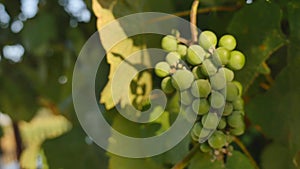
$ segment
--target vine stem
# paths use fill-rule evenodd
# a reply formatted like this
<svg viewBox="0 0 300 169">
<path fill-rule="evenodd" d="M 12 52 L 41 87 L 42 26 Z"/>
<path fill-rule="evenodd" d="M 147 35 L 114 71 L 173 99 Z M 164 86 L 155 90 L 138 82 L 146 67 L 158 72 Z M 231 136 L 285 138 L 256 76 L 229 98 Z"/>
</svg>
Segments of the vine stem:
<svg viewBox="0 0 300 169">
<path fill-rule="evenodd" d="M 194 0 L 191 8 L 190 15 L 190 21 L 191 25 L 190 26 L 192 38 L 192 43 L 198 42 L 197 41 L 198 37 L 197 22 L 197 12 L 199 4 L 199 0 Z"/>
<path fill-rule="evenodd" d="M 195 154 L 195 153 L 199 151 L 199 148 L 200 144 L 198 143 L 196 143 L 190 151 L 182 160 L 172 167 L 172 169 L 182 169 L 188 165 L 190 161 L 193 157 Z"/>
<path fill-rule="evenodd" d="M 208 7 L 202 8 L 197 10 L 197 14 L 202 14 L 211 12 L 216 11 L 220 11 L 227 12 L 234 11 L 240 8 L 241 6 L 242 5 L 237 5 L 235 6 L 220 6 Z M 174 16 L 183 17 L 186 16 L 190 15 L 191 11 L 191 10 L 187 11 L 183 11 L 174 13 L 171 13 L 173 14 L 168 16 L 160 17 L 156 18 L 149 21 L 147 22 L 155 22 L 160 21 L 167 20 L 174 17 Z M 172 15 L 173 15 L 174 15 L 173 17 Z"/>
<path fill-rule="evenodd" d="M 244 153 L 249 159 L 252 164 L 255 168 L 255 169 L 259 169 L 258 165 L 250 153 L 247 149 L 245 145 L 236 137 L 234 137 L 233 141 L 239 146 Z"/>
</svg>

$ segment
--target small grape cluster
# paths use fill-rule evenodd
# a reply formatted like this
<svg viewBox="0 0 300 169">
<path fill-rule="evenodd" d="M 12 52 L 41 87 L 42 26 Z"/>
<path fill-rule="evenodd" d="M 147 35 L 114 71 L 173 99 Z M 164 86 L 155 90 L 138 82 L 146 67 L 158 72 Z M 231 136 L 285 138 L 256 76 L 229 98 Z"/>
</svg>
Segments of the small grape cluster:
<svg viewBox="0 0 300 169">
<path fill-rule="evenodd" d="M 245 57 L 242 52 L 235 50 L 236 46 L 236 39 L 231 35 L 225 35 L 220 38 L 218 42 L 215 34 L 208 30 L 200 33 L 199 39 L 197 44 L 186 45 L 179 42 L 175 36 L 169 35 L 162 38 L 162 48 L 168 52 L 164 61 L 157 63 L 155 67 L 155 71 L 156 75 L 162 78 L 161 85 L 161 89 L 167 94 L 171 94 L 176 92 L 180 92 L 180 101 L 185 113 L 197 113 L 197 120 L 191 132 L 191 136 L 193 140 L 200 143 L 200 150 L 203 152 L 210 152 L 216 157 L 226 154 L 230 154 L 232 147 L 228 145 L 232 142 L 233 136 L 238 136 L 243 134 L 245 130 L 244 115 L 244 103 L 241 97 L 242 93 L 242 86 L 238 81 L 234 81 L 234 72 L 243 68 L 245 63 Z"/>
</svg>

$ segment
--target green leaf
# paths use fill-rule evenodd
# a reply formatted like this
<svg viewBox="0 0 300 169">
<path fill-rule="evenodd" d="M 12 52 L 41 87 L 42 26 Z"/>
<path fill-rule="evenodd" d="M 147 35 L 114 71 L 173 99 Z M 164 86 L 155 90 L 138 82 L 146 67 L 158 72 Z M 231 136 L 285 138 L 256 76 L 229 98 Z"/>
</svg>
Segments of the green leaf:
<svg viewBox="0 0 300 169">
<path fill-rule="evenodd" d="M 292 169 L 297 167 L 297 163 L 293 162 L 294 156 L 300 149 L 300 140 L 299 131 L 300 125 L 299 121 L 300 117 L 299 105 L 300 95 L 300 82 L 299 75 L 300 53 L 299 46 L 300 38 L 299 34 L 300 24 L 296 23 L 296 19 L 299 15 L 300 10 L 298 1 L 293 1 L 288 4 L 288 17 L 290 25 L 290 41 L 288 45 L 288 52 L 286 53 L 287 65 L 277 76 L 273 85 L 267 93 L 254 98 L 246 107 L 246 111 L 248 112 L 249 116 L 253 123 L 259 125 L 266 136 L 272 139 L 275 142 L 267 148 L 265 150 L 262 157 L 262 164 L 267 168 L 278 168 L 283 167 Z M 284 160 L 280 160 L 279 158 L 284 158 Z"/>
<path fill-rule="evenodd" d="M 237 38 L 238 44 L 238 50 L 240 50 L 245 54 L 246 58 L 246 64 L 244 68 L 240 71 L 236 73 L 236 79 L 240 81 L 244 87 L 246 91 L 257 76 L 261 65 L 269 56 L 286 43 L 280 29 L 280 25 L 282 14 L 280 9 L 277 4 L 264 1 L 255 1 L 255 2 L 240 9 L 233 18 L 228 28 L 228 32 L 232 34 Z"/>
<path fill-rule="evenodd" d="M 109 165 L 109 169 L 167 169 L 162 166 L 158 164 L 150 158 L 140 159 L 133 159 L 121 157 L 113 155 L 110 156 Z"/>
<path fill-rule="evenodd" d="M 23 43 L 27 50 L 37 55 L 42 57 L 45 56 L 45 55 L 50 44 L 50 41 L 56 39 L 58 33 L 56 25 L 57 25 L 54 15 L 49 13 L 40 13 L 36 19 L 27 21 L 24 28 L 21 33 Z"/>
<path fill-rule="evenodd" d="M 224 164 L 222 162 L 218 161 L 212 161 L 212 156 L 210 154 L 206 153 L 201 153 L 199 148 L 199 152 L 195 155 L 191 161 L 189 167 L 187 168 L 192 169 L 221 169 L 225 168 Z"/>
<path fill-rule="evenodd" d="M 282 145 L 278 144 L 274 143 L 276 144 L 272 144 L 265 148 L 264 152 L 263 152 L 261 160 L 262 160 L 262 168 L 267 169 L 276 169 L 291 168 L 290 156 L 289 149 L 286 147 Z"/>
<path fill-rule="evenodd" d="M 240 168 L 247 169 L 254 169 L 254 167 L 251 163 L 250 161 L 245 155 L 238 151 L 233 151 L 232 156 L 229 156 L 226 163 L 226 168 L 229 169 L 242 169 Z"/>
</svg>

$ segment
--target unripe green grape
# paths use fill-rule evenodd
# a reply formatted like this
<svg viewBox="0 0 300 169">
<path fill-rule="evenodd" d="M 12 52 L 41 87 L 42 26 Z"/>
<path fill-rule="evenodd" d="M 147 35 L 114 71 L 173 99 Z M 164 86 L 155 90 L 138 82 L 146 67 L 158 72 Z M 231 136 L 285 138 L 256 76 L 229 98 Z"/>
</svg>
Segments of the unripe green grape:
<svg viewBox="0 0 300 169">
<path fill-rule="evenodd" d="M 236 113 L 232 114 L 229 116 L 228 115 L 227 121 L 228 125 L 233 128 L 237 128 L 244 127 L 245 123 L 244 125 L 244 119 L 242 115 L 240 114 L 234 114 Z"/>
<path fill-rule="evenodd" d="M 229 82 L 233 80 L 234 78 L 234 72 L 231 70 L 227 68 L 222 68 L 220 69 L 224 70 L 225 75 L 227 83 L 228 82 Z"/>
<path fill-rule="evenodd" d="M 189 107 L 184 108 L 183 113 L 186 119 L 190 122 L 194 122 L 196 120 L 194 119 L 196 114 L 195 113 L 192 108 L 192 106 L 187 106 Z"/>
<path fill-rule="evenodd" d="M 155 67 L 155 72 L 158 77 L 165 77 L 169 75 L 170 69 L 171 69 L 169 64 L 166 62 L 160 62 L 156 64 Z"/>
<path fill-rule="evenodd" d="M 210 129 L 203 128 L 200 133 L 199 140 L 201 142 L 205 141 L 208 136 L 210 136 L 213 131 L 214 130 L 208 130 Z"/>
<path fill-rule="evenodd" d="M 183 91 L 182 91 L 180 96 L 181 100 L 181 103 L 185 105 L 191 105 L 193 101 L 194 97 L 193 96 L 189 90 L 185 90 Z"/>
<path fill-rule="evenodd" d="M 195 66 L 192 70 L 192 72 L 194 76 L 195 79 L 203 79 L 206 77 L 202 74 L 201 69 L 199 66 Z"/>
<path fill-rule="evenodd" d="M 207 113 L 208 113 L 210 106 L 207 100 L 208 99 L 197 99 L 193 101 L 192 106 L 192 107 L 194 111 L 195 112 L 199 115 L 203 115 Z"/>
<path fill-rule="evenodd" d="M 193 140 L 197 142 L 198 142 L 199 138 L 199 136 L 196 136 L 194 132 L 189 133 L 191 134 L 192 141 Z"/>
<path fill-rule="evenodd" d="M 213 108 L 218 109 L 222 108 L 225 104 L 225 99 L 223 95 L 224 94 L 220 94 L 222 93 L 216 91 L 212 91 L 210 98 L 210 104 Z"/>
<path fill-rule="evenodd" d="M 230 82 L 228 84 L 227 82 L 226 93 L 226 100 L 229 101 L 236 101 L 234 100 L 238 99 L 239 95 L 239 92 L 237 87 L 234 83 Z"/>
<path fill-rule="evenodd" d="M 177 46 L 177 53 L 179 53 L 181 57 L 181 59 L 184 59 L 187 54 L 187 46 L 180 44 Z"/>
<path fill-rule="evenodd" d="M 175 65 L 180 62 L 181 56 L 176 52 L 169 52 L 166 57 L 165 60 L 166 58 L 166 62 L 170 65 Z"/>
<path fill-rule="evenodd" d="M 217 128 L 221 130 L 225 128 L 227 124 L 225 118 L 221 118 L 221 120 L 220 120 Z"/>
<path fill-rule="evenodd" d="M 194 80 L 194 76 L 193 76 L 192 72 L 191 72 L 188 70 L 177 70 L 172 76 L 172 84 L 176 89 L 183 90 L 188 89 L 191 85 Z"/>
<path fill-rule="evenodd" d="M 236 39 L 231 35 L 224 35 L 220 38 L 219 42 L 219 46 L 223 47 L 231 51 L 231 50 L 235 49 L 237 42 L 236 44 Z"/>
<path fill-rule="evenodd" d="M 229 145 L 231 142 L 233 142 L 234 138 L 233 136 L 228 134 L 227 136 L 226 134 L 226 141 Z M 229 147 L 230 147 L 231 146 L 229 146 Z"/>
<path fill-rule="evenodd" d="M 228 67 L 233 70 L 239 70 L 243 68 L 245 64 L 245 58 L 244 54 L 239 51 L 232 51 L 230 54 L 229 62 L 228 63 Z"/>
<path fill-rule="evenodd" d="M 226 102 L 223 113 L 222 115 L 225 116 L 229 116 L 233 111 L 233 104 L 229 102 Z"/>
<path fill-rule="evenodd" d="M 192 133 L 198 138 L 199 138 L 200 133 L 203 128 L 201 123 L 197 122 L 196 122 L 193 127 L 192 129 Z M 199 139 L 195 140 L 195 141 L 199 141 L 197 140 Z"/>
<path fill-rule="evenodd" d="M 237 114 L 244 116 L 245 116 L 245 112 L 242 110 L 236 110 L 232 112 L 232 115 Z"/>
<path fill-rule="evenodd" d="M 230 55 L 230 50 L 229 52 L 226 48 L 222 47 L 218 47 L 216 50 L 217 53 L 221 61 L 222 65 L 226 65 L 229 61 Z"/>
<path fill-rule="evenodd" d="M 237 81 L 232 81 L 232 83 L 233 83 L 238 87 L 239 93 L 240 98 L 241 97 L 243 92 L 243 87 L 241 83 Z"/>
<path fill-rule="evenodd" d="M 177 49 L 177 41 L 176 37 L 175 37 L 171 35 L 166 35 L 168 36 L 163 37 L 161 43 L 162 48 L 168 51 L 176 51 Z"/>
<path fill-rule="evenodd" d="M 205 57 L 206 53 L 202 47 L 198 45 L 191 45 L 187 50 L 187 55 L 186 60 L 192 65 L 197 65 L 201 64 Z"/>
<path fill-rule="evenodd" d="M 236 99 L 236 100 L 232 102 L 233 106 L 233 109 L 236 110 L 243 110 L 244 108 L 244 100 L 241 98 L 240 98 Z"/>
<path fill-rule="evenodd" d="M 200 149 L 203 153 L 207 153 L 212 151 L 212 149 L 207 143 L 203 143 L 200 145 Z"/>
<path fill-rule="evenodd" d="M 222 66 L 222 62 L 217 52 L 215 51 L 217 50 L 212 50 L 213 53 L 211 54 L 209 58 L 216 67 L 221 67 Z"/>
<path fill-rule="evenodd" d="M 217 43 L 217 38 L 215 34 L 211 31 L 204 31 L 202 32 L 201 32 L 199 37 L 199 41 L 200 47 L 201 45 L 204 49 L 208 50 L 212 48 L 216 48 L 215 47 Z"/>
<path fill-rule="evenodd" d="M 210 81 L 211 83 L 212 89 L 216 90 L 220 90 L 226 87 L 226 82 L 225 71 L 223 69 L 219 69 L 219 71 L 214 75 L 210 77 Z"/>
<path fill-rule="evenodd" d="M 240 127 L 242 128 L 230 128 L 229 132 L 230 130 L 230 134 L 237 136 L 239 136 L 243 134 L 244 134 L 245 131 L 245 127 Z"/>
<path fill-rule="evenodd" d="M 207 76 L 211 76 L 215 74 L 217 72 L 217 68 L 210 59 L 206 59 L 205 61 L 204 59 L 202 66 L 201 65 L 202 73 Z"/>
<path fill-rule="evenodd" d="M 201 120 L 202 124 L 204 128 L 212 130 L 212 129 L 216 129 L 218 125 L 219 119 L 219 118 L 217 114 L 218 113 L 209 112 L 209 113 L 203 116 Z"/>
<path fill-rule="evenodd" d="M 209 95 L 211 91 L 211 87 L 209 81 L 207 80 L 201 79 L 197 79 L 199 80 L 195 80 L 192 84 L 191 89 L 191 93 L 196 97 L 200 97 L 205 98 Z"/>
<path fill-rule="evenodd" d="M 226 135 L 221 131 L 215 131 L 212 135 L 208 140 L 208 144 L 213 148 L 215 149 L 219 149 L 226 145 Z"/>
<path fill-rule="evenodd" d="M 163 93 L 169 94 L 173 93 L 175 90 L 175 89 L 172 84 L 171 79 L 171 77 L 169 76 L 167 77 L 166 77 L 162 80 L 161 85 L 161 89 L 165 92 Z"/>
</svg>

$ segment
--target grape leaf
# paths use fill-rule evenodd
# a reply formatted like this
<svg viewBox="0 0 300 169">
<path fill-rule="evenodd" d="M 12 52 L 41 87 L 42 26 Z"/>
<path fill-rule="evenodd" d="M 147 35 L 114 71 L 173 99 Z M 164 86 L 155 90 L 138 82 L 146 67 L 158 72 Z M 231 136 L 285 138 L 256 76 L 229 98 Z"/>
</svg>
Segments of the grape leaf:
<svg viewBox="0 0 300 169">
<path fill-rule="evenodd" d="M 300 25 L 296 20 L 300 14 L 300 3 L 297 1 L 292 1 L 287 6 L 288 16 L 290 27 L 290 32 L 287 56 L 287 65 L 279 74 L 276 78 L 275 82 L 265 95 L 261 95 L 256 97 L 245 107 L 252 122 L 260 126 L 265 134 L 275 142 L 267 148 L 263 154 L 262 159 L 262 164 L 266 166 L 265 168 L 273 168 L 273 166 L 284 166 L 284 168 L 295 168 L 297 164 L 292 162 L 295 155 L 300 149 L 300 140 L 299 131 L 300 125 L 298 121 L 300 118 L 299 104 L 300 96 L 300 82 L 299 77 L 300 51 L 298 45 L 300 41 L 300 32 L 299 34 Z M 270 157 L 281 158 L 284 156 L 285 160 L 275 160 Z"/>
<path fill-rule="evenodd" d="M 167 169 L 162 166 L 158 164 L 150 158 L 144 159 L 133 159 L 121 157 L 113 155 L 113 156 L 110 157 L 109 163 L 110 169 Z"/>
<path fill-rule="evenodd" d="M 220 169 L 225 168 L 224 164 L 222 162 L 218 161 L 216 161 L 212 162 L 212 156 L 210 154 L 206 153 L 201 153 L 199 148 L 199 152 L 195 155 L 191 161 L 189 167 L 187 168 L 192 169 L 198 169 L 202 168 L 209 169 Z"/>
<path fill-rule="evenodd" d="M 276 144 L 272 144 L 265 148 L 265 149 L 262 155 L 262 168 L 267 169 L 276 169 L 291 168 L 291 163 L 289 162 L 290 154 L 288 148 L 282 145 L 278 144 L 274 143 Z"/>
<path fill-rule="evenodd" d="M 238 151 L 233 151 L 232 156 L 229 156 L 226 163 L 226 168 L 229 169 L 242 169 L 240 168 L 247 169 L 254 169 L 254 167 L 249 160 L 245 155 Z"/>
<path fill-rule="evenodd" d="M 107 52 L 107 61 L 110 66 L 110 71 L 107 84 L 101 93 L 100 102 L 105 104 L 106 109 L 110 109 L 120 102 L 123 107 L 127 104 L 132 104 L 133 101 L 137 101 L 137 96 L 132 90 L 128 94 L 126 89 L 125 91 L 123 86 L 124 80 L 130 78 L 125 74 L 121 76 L 118 76 L 118 80 L 115 80 L 114 83 L 118 83 L 119 88 L 113 91 L 119 94 L 118 95 L 117 98 L 112 99 L 112 80 L 114 76 L 117 69 L 122 61 L 131 54 L 144 48 L 144 45 L 138 46 L 134 45 L 133 39 L 128 38 L 122 41 L 109 50 L 106 43 L 108 40 L 106 36 L 100 33 L 100 37 L 103 47 Z M 93 0 L 93 8 L 94 12 L 97 17 L 97 27 L 99 31 L 105 24 L 116 19 L 116 11 L 120 11 L 118 17 L 123 16 L 126 14 L 132 13 L 132 9 L 139 8 L 134 5 L 128 7 L 126 2 L 113 0 L 109 1 L 98 0 Z M 141 104 L 141 101 L 145 100 L 149 94 L 151 90 L 152 85 L 152 81 L 151 76 L 149 72 L 143 72 L 142 76 L 138 80 L 141 86 L 146 86 L 144 89 L 143 95 L 145 99 L 139 99 L 136 104 Z M 139 59 L 136 59 L 130 63 L 125 63 L 127 72 L 138 72 L 133 65 L 141 65 L 150 66 L 149 56 L 146 52 L 145 55 L 141 55 Z M 121 35 L 119 36 L 126 36 L 126 32 L 122 29 L 122 25 L 118 24 L 118 28 L 116 28 Z M 125 98 L 129 95 L 130 103 L 127 102 Z M 116 10 L 121 8 L 122 7 L 124 8 L 121 10 Z M 132 4 L 140 4 L 138 3 L 129 3 Z"/>
<path fill-rule="evenodd" d="M 236 79 L 240 81 L 244 87 L 246 91 L 257 76 L 261 65 L 272 53 L 285 44 L 285 41 L 280 29 L 280 24 L 282 13 L 280 9 L 277 4 L 264 1 L 257 1 L 240 9 L 233 18 L 228 28 L 228 32 L 232 34 L 237 38 L 238 44 L 237 48 L 245 54 L 246 58 L 246 64 L 244 68 L 240 71 L 236 73 Z"/>
</svg>

